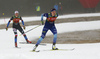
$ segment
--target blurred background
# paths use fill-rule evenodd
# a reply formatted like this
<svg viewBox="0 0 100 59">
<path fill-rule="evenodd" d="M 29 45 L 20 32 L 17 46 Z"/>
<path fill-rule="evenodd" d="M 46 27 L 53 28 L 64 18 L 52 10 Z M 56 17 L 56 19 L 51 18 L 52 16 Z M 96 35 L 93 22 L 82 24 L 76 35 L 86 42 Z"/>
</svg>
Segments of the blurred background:
<svg viewBox="0 0 100 59">
<path fill-rule="evenodd" d="M 43 13 L 47 13 L 50 12 L 51 7 L 52 8 L 56 8 L 58 13 L 61 15 L 68 14 L 74 14 L 79 13 L 77 14 L 82 13 L 96 13 L 100 12 L 100 0 L 0 0 L 0 18 L 5 17 L 11 17 L 14 13 L 15 10 L 18 10 L 19 11 L 21 16 L 39 16 Z M 3 14 L 4 12 L 4 16 Z"/>
</svg>

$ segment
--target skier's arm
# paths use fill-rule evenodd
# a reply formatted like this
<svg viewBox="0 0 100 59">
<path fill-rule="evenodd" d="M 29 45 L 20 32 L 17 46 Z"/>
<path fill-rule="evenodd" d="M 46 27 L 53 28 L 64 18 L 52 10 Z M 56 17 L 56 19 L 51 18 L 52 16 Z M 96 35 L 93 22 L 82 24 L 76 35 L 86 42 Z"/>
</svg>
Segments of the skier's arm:
<svg viewBox="0 0 100 59">
<path fill-rule="evenodd" d="M 7 28 L 8 28 L 11 21 L 12 19 L 13 21 L 13 17 L 10 17 L 12 18 L 8 21 Z"/>
<path fill-rule="evenodd" d="M 43 15 L 45 14 L 42 14 L 41 17 L 41 21 L 43 21 Z"/>
<path fill-rule="evenodd" d="M 41 20 L 42 26 L 44 24 L 43 20 L 43 16 L 47 17 L 47 13 L 45 13 L 41 15 Z"/>
<path fill-rule="evenodd" d="M 45 14 L 42 14 L 41 16 L 41 20 L 42 26 L 44 24 L 43 19 L 43 15 Z"/>
<path fill-rule="evenodd" d="M 21 20 L 22 22 L 23 27 L 24 26 L 24 22 L 25 21 Z"/>
<path fill-rule="evenodd" d="M 20 19 L 22 23 L 24 29 L 25 29 L 24 22 L 20 16 Z"/>
<path fill-rule="evenodd" d="M 24 22 L 20 16 L 20 19 L 22 23 L 23 27 L 24 26 Z"/>
<path fill-rule="evenodd" d="M 9 20 L 7 25 L 7 29 L 8 28 L 11 21 L 12 20 Z"/>
<path fill-rule="evenodd" d="M 9 25 L 11 21 L 13 18 L 13 17 L 8 21 L 7 25 L 6 30 L 8 30 Z"/>
</svg>

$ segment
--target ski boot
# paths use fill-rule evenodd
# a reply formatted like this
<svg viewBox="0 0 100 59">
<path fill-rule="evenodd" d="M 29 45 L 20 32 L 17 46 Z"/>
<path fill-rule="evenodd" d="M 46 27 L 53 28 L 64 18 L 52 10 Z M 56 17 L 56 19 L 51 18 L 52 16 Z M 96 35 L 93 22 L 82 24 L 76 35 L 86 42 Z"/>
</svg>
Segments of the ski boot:
<svg viewBox="0 0 100 59">
<path fill-rule="evenodd" d="M 57 49 L 55 45 L 52 45 L 52 50 L 58 50 L 58 47 Z"/>
<path fill-rule="evenodd" d="M 35 51 L 37 47 L 36 44 L 33 48 L 33 51 Z"/>
<path fill-rule="evenodd" d="M 26 39 L 27 43 L 33 43 L 27 39 L 27 41 Z"/>
</svg>

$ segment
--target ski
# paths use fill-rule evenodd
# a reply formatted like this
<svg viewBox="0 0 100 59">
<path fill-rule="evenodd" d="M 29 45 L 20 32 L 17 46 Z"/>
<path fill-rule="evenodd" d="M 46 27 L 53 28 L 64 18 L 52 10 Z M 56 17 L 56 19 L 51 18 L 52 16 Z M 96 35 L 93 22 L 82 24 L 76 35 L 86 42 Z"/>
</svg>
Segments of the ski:
<svg viewBox="0 0 100 59">
<path fill-rule="evenodd" d="M 40 52 L 40 50 L 33 51 L 33 50 L 30 52 Z"/>
<path fill-rule="evenodd" d="M 32 51 L 30 52 L 35 52 L 46 51 L 72 51 L 76 49 L 74 48 L 70 49 L 64 49 L 52 50 L 53 49 L 41 50 Z"/>
<path fill-rule="evenodd" d="M 64 49 L 52 50 L 53 49 L 43 50 L 44 51 L 71 51 L 75 49 L 76 48 L 71 48 L 73 49 Z"/>
<path fill-rule="evenodd" d="M 18 42 L 21 44 L 33 44 L 35 43 L 31 43 L 23 42 Z"/>
<path fill-rule="evenodd" d="M 21 44 L 34 44 L 36 43 L 32 43 L 22 42 L 18 42 Z M 40 45 L 46 46 L 46 44 L 42 44 L 42 42 Z"/>
</svg>

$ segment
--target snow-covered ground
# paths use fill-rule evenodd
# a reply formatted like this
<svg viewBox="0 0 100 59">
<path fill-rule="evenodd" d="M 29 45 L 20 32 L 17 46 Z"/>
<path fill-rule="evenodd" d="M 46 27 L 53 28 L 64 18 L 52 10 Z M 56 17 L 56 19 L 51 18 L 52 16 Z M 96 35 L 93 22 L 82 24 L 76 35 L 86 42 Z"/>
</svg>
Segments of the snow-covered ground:
<svg viewBox="0 0 100 59">
<path fill-rule="evenodd" d="M 100 59 L 100 52 L 99 54 L 100 48 L 100 43 L 93 43 L 89 44 L 91 43 L 85 44 L 57 44 L 56 46 L 60 49 L 70 49 L 75 48 L 75 50 L 71 51 L 47 51 L 35 52 L 31 52 L 32 48 L 33 50 L 34 44 L 20 44 L 19 42 L 25 42 L 24 38 L 22 37 L 24 36 L 18 36 L 18 42 L 18 46 L 22 48 L 15 48 L 14 45 L 14 35 L 12 29 L 13 28 L 9 28 L 7 32 L 5 29 L 1 29 L 0 32 L 0 59 L 63 59 L 61 58 L 66 59 Z M 100 29 L 100 21 L 90 21 L 86 22 L 82 22 L 68 23 L 64 23 L 56 24 L 56 25 L 58 32 L 59 33 L 70 32 L 74 31 L 78 31 L 91 30 Z M 40 38 L 38 37 L 42 34 L 41 33 L 43 26 L 41 26 L 35 29 L 30 32 L 26 33 L 27 37 L 28 35 L 29 40 L 33 41 L 34 40 L 37 38 Z M 44 50 L 51 49 L 52 45 L 52 44 L 45 43 L 46 45 L 47 46 L 41 45 L 36 49 L 39 50 Z M 36 26 L 38 25 L 36 25 L 34 26 L 27 26 L 25 31 L 26 31 Z M 52 35 L 52 34 L 50 31 L 46 34 L 48 35 Z M 20 34 L 18 31 L 18 35 Z"/>
<path fill-rule="evenodd" d="M 67 59 L 65 58 L 70 59 L 100 59 L 99 55 L 100 55 L 99 51 L 100 49 L 100 43 L 88 44 L 57 44 L 57 47 L 60 49 L 68 49 L 75 48 L 75 50 L 71 51 L 48 51 L 34 52 L 30 52 L 33 48 L 34 44 L 20 44 L 18 43 L 18 46 L 22 48 L 14 48 L 14 35 L 12 29 L 13 28 L 9 28 L 7 32 L 5 29 L 0 30 L 0 37 L 1 35 L 0 40 L 0 59 L 48 59 L 46 58 L 51 59 L 55 59 L 53 58 L 60 59 L 62 58 Z M 58 31 L 58 33 L 68 32 L 75 31 L 89 30 L 100 29 L 100 21 L 92 21 L 90 22 L 84 22 L 68 23 L 56 24 Z M 28 40 L 34 40 L 34 39 L 39 37 L 41 35 L 42 27 L 44 26 L 41 26 L 36 29 L 28 33 L 27 34 L 28 38 L 30 39 Z M 48 45 L 44 46 L 40 45 L 37 49 L 38 50 L 42 50 L 51 49 L 52 44 L 49 44 L 45 43 Z M 25 42 L 24 38 L 22 37 L 24 36 L 18 36 L 18 42 L 24 42 Z M 26 31 L 31 28 L 36 26 L 28 26 Z M 50 32 L 48 33 L 47 34 L 47 35 L 51 35 L 51 32 Z M 20 34 L 19 32 L 18 34 Z M 64 26 L 65 25 L 67 26 Z"/>
</svg>

